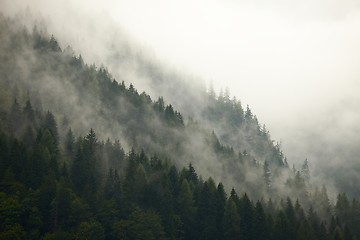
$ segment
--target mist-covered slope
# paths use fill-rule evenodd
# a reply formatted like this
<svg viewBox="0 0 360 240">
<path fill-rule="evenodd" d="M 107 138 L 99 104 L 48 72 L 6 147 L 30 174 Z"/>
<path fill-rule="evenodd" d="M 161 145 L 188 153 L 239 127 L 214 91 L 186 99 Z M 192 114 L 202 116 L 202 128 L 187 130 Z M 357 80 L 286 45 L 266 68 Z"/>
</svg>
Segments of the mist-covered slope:
<svg viewBox="0 0 360 240">
<path fill-rule="evenodd" d="M 261 127 L 249 108 L 243 110 L 240 101 L 230 100 L 228 95 L 216 96 L 212 93 L 199 92 L 197 96 L 203 100 L 195 103 L 197 114 L 192 115 L 193 108 L 185 114 L 190 118 L 186 119 L 173 106 L 161 97 L 153 101 L 147 93 L 138 93 L 134 85 L 125 86 L 124 82 L 119 83 L 105 68 L 86 64 L 80 56 L 75 56 L 70 47 L 62 49 L 56 39 L 46 33 L 46 29 L 40 29 L 36 26 L 32 29 L 27 29 L 15 21 L 2 18 L 2 63 L 1 70 L 3 78 L 1 84 L 4 91 L 1 95 L 3 106 L 10 107 L 15 98 L 22 102 L 31 99 L 37 108 L 52 111 L 62 125 L 72 128 L 76 134 L 84 134 L 92 127 L 102 139 L 119 139 L 126 149 L 134 148 L 167 158 L 180 166 L 184 166 L 192 162 L 206 178 L 210 176 L 234 186 L 241 186 L 250 193 L 257 188 L 256 197 L 266 194 L 266 185 L 263 180 L 263 163 L 267 162 L 276 177 L 282 177 L 282 171 L 288 170 L 279 146 L 274 146 L 265 128 Z"/>
</svg>

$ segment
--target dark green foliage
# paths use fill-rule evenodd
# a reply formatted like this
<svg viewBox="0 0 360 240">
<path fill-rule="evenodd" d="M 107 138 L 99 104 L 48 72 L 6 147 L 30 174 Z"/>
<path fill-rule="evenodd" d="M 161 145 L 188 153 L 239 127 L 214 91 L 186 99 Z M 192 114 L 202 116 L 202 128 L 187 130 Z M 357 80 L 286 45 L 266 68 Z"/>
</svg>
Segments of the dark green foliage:
<svg viewBox="0 0 360 240">
<path fill-rule="evenodd" d="M 75 238 L 81 240 L 100 240 L 105 239 L 104 231 L 103 227 L 101 223 L 97 221 L 87 221 L 85 222 L 81 222 L 75 234 Z"/>
<path fill-rule="evenodd" d="M 245 193 L 243 197 L 240 200 L 238 206 L 239 213 L 241 217 L 242 217 L 241 222 L 242 231 L 244 239 L 253 239 L 254 232 L 255 228 L 254 223 L 254 208 L 253 204 L 248 197 L 246 193 Z"/>
<path fill-rule="evenodd" d="M 259 200 L 254 205 L 246 193 L 240 199 L 233 188 L 228 199 L 224 186 L 220 182 L 217 186 L 211 178 L 203 182 L 191 163 L 179 173 L 176 167 L 165 163 L 159 158 L 155 156 L 149 158 L 143 149 L 138 153 L 133 149 L 126 155 L 118 141 L 104 143 L 98 139 L 95 131 L 91 128 L 86 136 L 77 138 L 68 130 L 64 141 L 55 141 L 57 134 L 56 121 L 48 111 L 43 115 L 38 113 L 33 120 L 40 124 L 32 126 L 37 133 L 36 141 L 27 141 L 10 132 L 7 128 L 2 129 L 1 142 L 1 165 L 6 167 L 0 182 L 0 236 L 4 239 L 73 239 L 144 239 L 260 239 L 304 239 L 355 239 L 359 205 L 357 199 L 350 203 L 345 194 L 340 194 L 335 209 L 340 220 L 332 219 L 330 226 L 325 225 L 312 207 L 306 215 L 298 201 L 293 205 L 291 198 L 283 202 L 283 209 L 277 209 L 269 204 L 265 208 Z M 320 193 L 315 194 L 326 206 L 330 206 L 324 187 Z M 303 185 L 300 176 L 295 176 L 295 185 L 301 189 Z M 110 169 L 104 172 L 104 163 Z"/>
<path fill-rule="evenodd" d="M 191 163 L 190 163 L 188 167 L 188 169 L 184 169 L 182 174 L 184 178 L 195 185 L 198 183 L 198 178 L 197 173 L 196 173 L 194 168 Z"/>
<path fill-rule="evenodd" d="M 222 223 L 224 215 L 225 210 L 225 206 L 227 199 L 226 193 L 224 187 L 222 183 L 219 183 L 217 187 L 216 196 L 215 195 L 216 216 L 216 223 L 218 227 L 219 232 L 218 237 L 220 240 L 222 237 L 223 227 L 223 223 Z"/>
<path fill-rule="evenodd" d="M 298 238 L 300 240 L 315 240 L 316 238 L 314 231 L 312 228 L 312 227 L 307 220 L 305 220 L 301 222 L 297 232 Z"/>
<path fill-rule="evenodd" d="M 164 230 L 161 221 L 161 219 L 157 213 L 151 210 L 147 211 L 144 211 L 137 209 L 132 213 L 131 213 L 128 220 L 123 220 L 119 221 L 114 224 L 114 231 L 116 239 L 123 239 L 160 240 L 166 239 Z"/>
<path fill-rule="evenodd" d="M 20 240 L 25 239 L 26 235 L 25 231 L 24 230 L 20 224 L 15 224 L 13 225 L 4 227 L 0 233 L 0 238 L 4 240 Z"/>
<path fill-rule="evenodd" d="M 240 239 L 242 238 L 242 233 L 240 227 L 240 218 L 235 202 L 230 197 L 226 203 L 223 220 L 222 226 L 223 232 L 223 238 L 231 240 Z"/>
<path fill-rule="evenodd" d="M 253 239 L 256 240 L 264 240 L 269 239 L 270 233 L 270 224 L 267 220 L 267 218 L 262 205 L 259 201 L 257 201 L 255 206 L 254 213 L 254 221 L 253 219 L 254 225 L 254 232 Z"/>
<path fill-rule="evenodd" d="M 64 145 L 65 149 L 65 153 L 68 157 L 72 157 L 74 153 L 75 143 L 75 138 L 72 132 L 71 128 L 70 128 L 67 133 L 66 136 Z"/>
<path fill-rule="evenodd" d="M 275 219 L 274 226 L 273 239 L 276 240 L 281 240 L 292 239 L 295 234 L 291 229 L 293 229 L 289 221 L 283 211 L 280 211 L 276 217 Z"/>
<path fill-rule="evenodd" d="M 197 233 L 197 239 L 215 239 L 218 235 L 218 227 L 216 223 L 216 188 L 213 181 L 210 179 L 204 183 L 201 190 L 199 198 L 197 204 L 197 214 L 196 219 L 198 232 Z"/>
</svg>

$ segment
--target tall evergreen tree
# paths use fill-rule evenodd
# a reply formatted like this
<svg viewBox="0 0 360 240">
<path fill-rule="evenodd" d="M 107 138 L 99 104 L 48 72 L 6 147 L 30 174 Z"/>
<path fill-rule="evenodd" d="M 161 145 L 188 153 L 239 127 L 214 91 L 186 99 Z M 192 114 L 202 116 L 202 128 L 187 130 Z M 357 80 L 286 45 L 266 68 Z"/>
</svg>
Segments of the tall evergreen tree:
<svg viewBox="0 0 360 240">
<path fill-rule="evenodd" d="M 226 202 L 223 220 L 223 226 L 222 224 L 223 234 L 223 239 L 227 239 L 231 240 L 242 239 L 242 232 L 240 226 L 240 216 L 239 216 L 237 207 L 235 203 L 232 198 L 229 198 L 227 202 Z"/>
<path fill-rule="evenodd" d="M 308 161 L 309 160 L 305 159 L 304 163 L 303 163 L 301 171 L 301 175 L 306 182 L 309 182 L 310 180 L 310 172 L 309 168 Z"/>
<path fill-rule="evenodd" d="M 271 237 L 269 226 L 266 215 L 263 208 L 261 203 L 258 201 L 257 201 L 255 206 L 254 213 L 254 232 L 253 239 L 256 240 L 263 240 L 270 239 L 270 235 Z"/>
<path fill-rule="evenodd" d="M 265 161 L 264 164 L 263 171 L 266 190 L 269 192 L 271 188 L 271 173 L 269 165 L 267 161 Z"/>
</svg>

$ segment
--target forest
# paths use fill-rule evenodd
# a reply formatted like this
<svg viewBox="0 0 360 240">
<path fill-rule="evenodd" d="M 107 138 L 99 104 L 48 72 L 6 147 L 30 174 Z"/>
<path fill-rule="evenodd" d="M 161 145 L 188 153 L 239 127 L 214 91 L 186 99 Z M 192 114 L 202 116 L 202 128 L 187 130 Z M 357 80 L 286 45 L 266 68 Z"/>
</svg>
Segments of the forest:
<svg viewBox="0 0 360 240">
<path fill-rule="evenodd" d="M 358 198 L 348 197 L 347 193 L 339 192 L 334 203 L 328 195 L 326 185 L 317 186 L 312 181 L 307 159 L 300 169 L 290 166 L 281 149 L 281 144 L 273 142 L 265 125 L 261 125 L 249 106 L 244 109 L 238 99 L 232 99 L 226 91 L 217 95 L 211 90 L 199 93 L 204 102 L 195 116 L 184 115 L 162 97 L 154 100 L 145 92 L 139 93 L 134 85 L 113 78 L 106 68 L 88 64 L 68 47 L 63 49 L 57 39 L 39 25 L 29 29 L 16 21 L 0 15 L 0 73 L 0 239 L 246 239 L 312 239 L 347 240 L 360 238 L 360 203 Z"/>
</svg>

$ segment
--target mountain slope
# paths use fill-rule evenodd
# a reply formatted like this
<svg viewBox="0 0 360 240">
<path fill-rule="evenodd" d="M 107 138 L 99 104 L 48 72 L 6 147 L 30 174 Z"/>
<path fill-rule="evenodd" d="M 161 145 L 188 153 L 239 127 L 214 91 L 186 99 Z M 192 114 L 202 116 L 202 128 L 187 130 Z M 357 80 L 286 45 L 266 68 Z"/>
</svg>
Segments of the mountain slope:
<svg viewBox="0 0 360 240">
<path fill-rule="evenodd" d="M 256 119 L 252 114 L 250 109 L 244 112 L 239 102 L 234 102 L 222 97 L 204 96 L 205 105 L 198 110 L 202 116 L 201 120 L 184 120 L 181 114 L 174 109 L 172 105 L 166 105 L 162 97 L 154 101 L 144 92 L 139 94 L 132 84 L 128 87 L 123 83 L 118 83 L 105 68 L 85 64 L 80 56 L 74 56 L 70 48 L 62 50 L 54 37 L 46 37 L 45 30 L 33 29 L 29 32 L 26 28 L 18 26 L 15 21 L 2 19 L 2 37 L 3 47 L 2 56 L 3 62 L 1 70 L 3 76 L 2 89 L 6 89 L 6 93 L 2 94 L 2 101 L 9 108 L 15 96 L 21 103 L 30 99 L 38 109 L 50 109 L 65 128 L 71 126 L 77 134 L 84 134 L 91 128 L 95 129 L 101 138 L 119 139 L 127 150 L 133 147 L 139 150 L 143 149 L 148 153 L 171 159 L 179 166 L 185 166 L 191 162 L 198 167 L 203 176 L 214 176 L 217 181 L 223 181 L 229 185 L 240 186 L 248 192 L 260 197 L 264 193 L 260 191 L 253 192 L 252 189 L 265 189 L 262 165 L 265 160 L 276 170 L 284 166 L 284 158 L 279 148 L 274 146 L 265 130 L 260 128 Z M 227 139 L 226 145 L 222 144 L 215 135 L 219 132 L 222 139 Z M 257 181 L 247 181 L 247 177 L 259 179 Z M 238 119 L 237 122 L 229 123 L 233 119 Z M 251 177 L 246 175 L 251 172 Z M 247 168 L 253 169 L 247 172 Z"/>
</svg>

